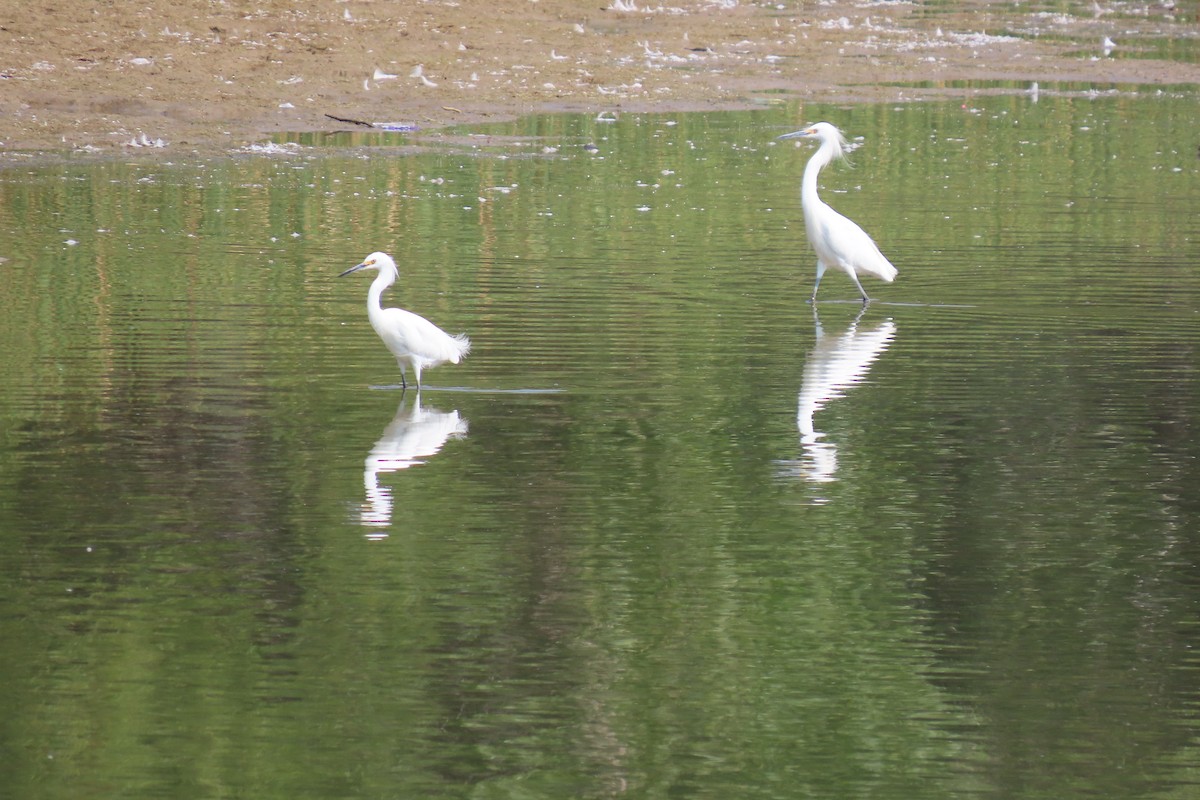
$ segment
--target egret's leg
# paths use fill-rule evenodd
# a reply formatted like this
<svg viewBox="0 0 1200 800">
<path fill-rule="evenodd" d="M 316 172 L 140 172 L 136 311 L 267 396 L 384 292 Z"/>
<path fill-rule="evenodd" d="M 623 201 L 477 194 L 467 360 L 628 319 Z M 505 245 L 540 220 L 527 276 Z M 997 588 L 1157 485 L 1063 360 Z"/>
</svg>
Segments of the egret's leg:
<svg viewBox="0 0 1200 800">
<path fill-rule="evenodd" d="M 863 304 L 865 305 L 869 303 L 870 299 L 861 284 L 856 274 L 853 270 L 848 270 L 848 273 L 857 287 L 861 295 Z"/>
<path fill-rule="evenodd" d="M 417 387 L 417 391 L 420 392 L 421 386 L 421 363 L 414 361 L 413 365 Z"/>
<path fill-rule="evenodd" d="M 826 269 L 826 267 L 823 262 L 817 261 L 816 278 L 812 295 L 810 302 L 815 305 L 818 287 L 822 277 Z"/>
<path fill-rule="evenodd" d="M 402 362 L 398 362 L 400 367 L 402 380 L 402 390 L 405 390 L 407 388 L 406 373 L 405 367 Z"/>
</svg>

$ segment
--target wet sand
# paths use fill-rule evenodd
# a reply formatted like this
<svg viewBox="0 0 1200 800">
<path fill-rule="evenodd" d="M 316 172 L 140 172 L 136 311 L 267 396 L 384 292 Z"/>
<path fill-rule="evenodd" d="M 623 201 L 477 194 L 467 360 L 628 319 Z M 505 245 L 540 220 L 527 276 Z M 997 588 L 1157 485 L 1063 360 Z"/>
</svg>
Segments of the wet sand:
<svg viewBox="0 0 1200 800">
<path fill-rule="evenodd" d="M 20 2 L 0 13 L 0 142 L 9 158 L 19 150 L 67 150 L 99 153 L 240 148 L 282 131 L 333 131 L 355 126 L 332 119 L 407 123 L 427 128 L 549 111 L 660 111 L 746 108 L 781 98 L 826 102 L 912 99 L 1003 82 L 1013 91 L 1036 81 L 1043 86 L 1200 84 L 1200 69 L 1195 64 L 1122 56 L 1156 39 L 1196 35 L 1195 5 L 1172 9 L 1160 2 L 1079 5 L 1078 16 L 964 1 L 952 12 L 905 2 L 809 2 L 749 3 L 732 0 L 665 0 L 660 6 L 644 0 L 446 0 L 439 2 L 350 0 L 304 3 L 177 0 L 109 4 L 64 0 L 50 7 Z M 1100 44 L 1107 36 L 1118 48 L 1106 54 Z"/>
</svg>

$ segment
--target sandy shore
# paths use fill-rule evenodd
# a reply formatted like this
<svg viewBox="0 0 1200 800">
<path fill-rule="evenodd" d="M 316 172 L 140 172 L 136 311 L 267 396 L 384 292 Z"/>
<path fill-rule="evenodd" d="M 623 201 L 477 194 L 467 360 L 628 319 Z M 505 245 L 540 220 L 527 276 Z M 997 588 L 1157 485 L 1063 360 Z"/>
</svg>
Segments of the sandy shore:
<svg viewBox="0 0 1200 800">
<path fill-rule="evenodd" d="M 0 142 L 9 154 L 19 150 L 126 151 L 138 143 L 162 144 L 164 150 L 242 147 L 276 132 L 347 129 L 325 115 L 365 121 L 408 122 L 425 128 L 547 111 L 700 110 L 745 107 L 783 96 L 820 101 L 912 98 L 971 82 L 1010 81 L 1009 86 L 1082 84 L 1200 84 L 1200 66 L 1144 57 L 1123 57 L 1150 42 L 1196 35 L 1195 5 L 1166 8 L 1164 0 L 1079 4 L 1078 16 L 964 1 L 955 12 L 908 2 L 681 0 L 468 0 L 317 0 L 313 2 L 192 0 L 97 3 L 92 0 L 62 0 L 51 5 L 12 2 L 0 15 Z M 1107 55 L 1100 44 L 1106 36 L 1117 44 Z"/>
</svg>

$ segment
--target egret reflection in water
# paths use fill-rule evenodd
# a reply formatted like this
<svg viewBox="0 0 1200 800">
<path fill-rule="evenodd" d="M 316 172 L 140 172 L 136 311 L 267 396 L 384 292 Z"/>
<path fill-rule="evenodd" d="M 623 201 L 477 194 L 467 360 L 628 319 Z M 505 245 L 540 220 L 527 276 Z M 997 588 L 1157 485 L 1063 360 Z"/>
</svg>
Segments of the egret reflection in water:
<svg viewBox="0 0 1200 800">
<path fill-rule="evenodd" d="M 466 436 L 469 423 L 460 416 L 457 410 L 445 412 L 423 407 L 419 392 L 410 408 L 403 397 L 395 415 L 366 458 L 363 479 L 366 498 L 361 510 L 361 523 L 366 527 L 385 528 L 391 525 L 393 502 L 390 488 L 379 484 L 379 475 L 394 472 L 425 463 L 426 459 L 438 453 L 449 439 Z"/>
<path fill-rule="evenodd" d="M 837 445 L 822 440 L 825 434 L 815 429 L 814 414 L 864 379 L 872 364 L 894 340 L 896 326 L 889 317 L 867 331 L 860 328 L 865 307 L 841 336 L 826 335 L 814 307 L 816 342 L 806 361 L 799 393 L 797 422 L 803 451 L 799 459 L 779 462 L 779 474 L 788 477 L 800 477 L 817 484 L 834 481 L 837 465 Z"/>
</svg>

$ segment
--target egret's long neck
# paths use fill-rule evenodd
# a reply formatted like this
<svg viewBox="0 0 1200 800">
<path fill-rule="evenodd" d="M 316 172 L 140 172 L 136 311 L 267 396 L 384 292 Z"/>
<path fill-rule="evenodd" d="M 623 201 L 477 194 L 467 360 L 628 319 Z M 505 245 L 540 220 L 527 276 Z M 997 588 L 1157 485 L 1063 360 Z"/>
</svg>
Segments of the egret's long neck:
<svg viewBox="0 0 1200 800">
<path fill-rule="evenodd" d="M 819 172 L 835 157 L 835 146 L 830 142 L 824 142 L 808 162 L 805 168 L 802 179 L 801 196 L 802 206 L 811 208 L 822 203 L 818 195 L 817 185 Z"/>
<path fill-rule="evenodd" d="M 368 293 L 367 305 L 369 317 L 382 313 L 382 306 L 381 299 L 383 292 L 395 281 L 395 275 L 387 271 L 381 270 L 370 286 Z"/>
</svg>

